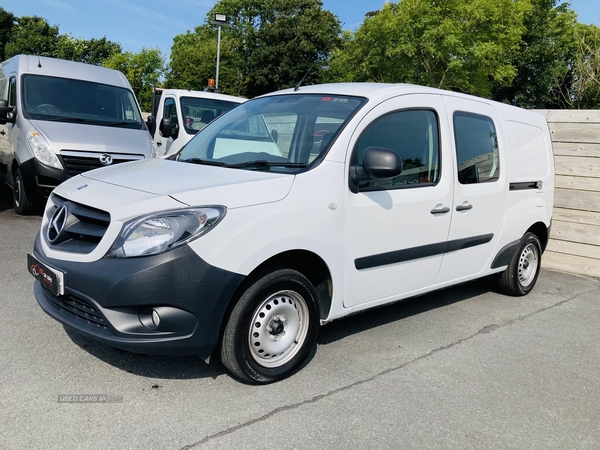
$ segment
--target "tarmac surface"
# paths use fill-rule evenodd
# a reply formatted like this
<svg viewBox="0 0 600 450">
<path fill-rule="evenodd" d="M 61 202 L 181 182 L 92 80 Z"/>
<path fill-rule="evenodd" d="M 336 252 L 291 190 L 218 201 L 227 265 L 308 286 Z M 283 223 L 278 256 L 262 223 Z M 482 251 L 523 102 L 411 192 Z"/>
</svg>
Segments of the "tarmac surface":
<svg viewBox="0 0 600 450">
<path fill-rule="evenodd" d="M 288 380 L 266 386 L 248 386 L 232 380 L 216 360 L 208 366 L 197 357 L 159 357 L 138 355 L 114 349 L 66 329 L 43 312 L 33 296 L 33 279 L 26 271 L 26 252 L 31 251 L 40 221 L 40 216 L 18 217 L 11 208 L 9 194 L 3 187 L 0 200 L 0 449 L 388 449 L 599 449 L 600 441 L 600 280 L 543 270 L 532 293 L 524 298 L 507 297 L 494 292 L 492 280 L 487 278 L 354 316 L 321 327 L 317 347 L 306 366 Z M 93 395 L 106 402 L 82 403 L 71 400 L 94 400 Z"/>
</svg>

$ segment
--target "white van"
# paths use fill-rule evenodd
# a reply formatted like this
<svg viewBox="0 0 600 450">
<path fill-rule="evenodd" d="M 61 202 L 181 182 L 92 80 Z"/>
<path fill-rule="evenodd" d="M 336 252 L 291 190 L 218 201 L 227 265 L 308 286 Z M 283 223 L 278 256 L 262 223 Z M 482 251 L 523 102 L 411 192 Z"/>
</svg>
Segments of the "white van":
<svg viewBox="0 0 600 450">
<path fill-rule="evenodd" d="M 153 92 L 152 107 L 152 112 L 147 122 L 148 129 L 153 137 L 159 155 L 165 155 L 177 152 L 210 122 L 235 106 L 246 101 L 246 99 L 208 91 L 196 91 L 177 89 L 167 89 L 155 88 Z"/>
<path fill-rule="evenodd" d="M 207 359 L 214 351 L 235 378 L 250 383 L 268 383 L 287 377 L 302 364 L 315 342 L 319 326 L 347 315 L 495 273 L 504 293 L 524 296 L 534 287 L 548 238 L 552 214 L 554 182 L 550 135 L 544 116 L 529 111 L 461 94 L 411 85 L 333 84 L 286 90 L 250 100 L 214 120 L 176 155 L 85 173 L 60 185 L 49 199 L 32 254 L 28 256 L 29 270 L 36 278 L 35 295 L 42 308 L 55 319 L 99 341 L 134 352 L 157 354 L 197 354 Z"/>
<path fill-rule="evenodd" d="M 122 162 L 155 157 L 154 147 L 144 122 L 136 99 L 129 83 L 123 74 L 114 70 L 86 64 L 45 57 L 19 55 L 0 63 L 0 181 L 12 187 L 14 207 L 18 214 L 30 213 L 43 203 L 53 189 L 68 178 L 91 169 Z"/>
</svg>

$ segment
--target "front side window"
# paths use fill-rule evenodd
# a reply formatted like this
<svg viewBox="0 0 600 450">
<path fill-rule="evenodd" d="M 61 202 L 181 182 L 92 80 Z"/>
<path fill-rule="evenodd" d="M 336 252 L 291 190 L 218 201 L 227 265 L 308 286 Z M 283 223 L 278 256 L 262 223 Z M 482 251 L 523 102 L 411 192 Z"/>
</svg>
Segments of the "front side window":
<svg viewBox="0 0 600 450">
<path fill-rule="evenodd" d="M 17 103 L 16 96 L 16 79 L 15 77 L 11 77 L 9 82 L 8 101 L 8 106 L 10 106 L 15 107 Z"/>
<path fill-rule="evenodd" d="M 242 168 L 250 170 L 268 170 L 286 173 L 295 173 L 317 163 L 326 153 L 337 135 L 348 121 L 367 100 L 359 97 L 306 94 L 291 94 L 259 98 L 243 103 L 215 120 L 185 146 L 174 158 L 179 161 Z M 324 136 L 315 136 L 315 130 L 326 130 L 332 134 L 325 141 Z"/>
<path fill-rule="evenodd" d="M 175 123 L 178 116 L 177 115 L 176 104 L 174 99 L 172 98 L 166 98 L 164 102 L 163 117 L 164 118 L 175 119 Z"/>
<path fill-rule="evenodd" d="M 454 117 L 454 129 L 458 168 L 458 179 L 461 184 L 472 184 L 497 181 L 499 177 L 500 169 L 497 134 L 492 119 L 486 116 L 464 112 L 455 112 Z"/>
<path fill-rule="evenodd" d="M 440 176 L 440 153 L 437 116 L 432 110 L 405 110 L 391 113 L 378 119 L 368 126 L 359 138 L 353 153 L 352 164 L 362 165 L 365 150 L 370 147 L 381 147 L 392 150 L 403 159 L 403 170 L 401 174 L 393 179 L 387 180 L 368 181 L 360 183 L 360 189 L 372 189 L 411 187 L 436 184 Z"/>
<path fill-rule="evenodd" d="M 144 129 L 143 121 L 133 93 L 129 89 L 93 82 L 57 77 L 34 75 L 23 75 L 22 80 L 22 96 L 24 109 L 26 117 L 35 120 L 41 120 L 80 123 L 94 125 L 139 129 Z"/>
<path fill-rule="evenodd" d="M 185 130 L 189 135 L 194 135 L 204 128 L 207 124 L 227 111 L 238 105 L 239 103 L 228 101 L 204 98 L 185 97 L 181 97 L 180 101 Z"/>
</svg>

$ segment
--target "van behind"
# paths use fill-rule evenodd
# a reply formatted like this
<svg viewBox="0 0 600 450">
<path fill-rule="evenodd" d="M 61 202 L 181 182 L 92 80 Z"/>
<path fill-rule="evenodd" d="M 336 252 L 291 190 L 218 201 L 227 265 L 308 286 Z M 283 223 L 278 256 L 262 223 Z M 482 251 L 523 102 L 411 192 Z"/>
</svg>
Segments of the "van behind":
<svg viewBox="0 0 600 450">
<path fill-rule="evenodd" d="M 70 177 L 91 169 L 155 156 L 154 147 L 130 84 L 123 74 L 117 71 L 92 65 L 45 57 L 18 55 L 0 64 L 0 180 L 12 188 L 14 208 L 18 214 L 28 214 L 38 209 L 55 187 Z"/>
</svg>

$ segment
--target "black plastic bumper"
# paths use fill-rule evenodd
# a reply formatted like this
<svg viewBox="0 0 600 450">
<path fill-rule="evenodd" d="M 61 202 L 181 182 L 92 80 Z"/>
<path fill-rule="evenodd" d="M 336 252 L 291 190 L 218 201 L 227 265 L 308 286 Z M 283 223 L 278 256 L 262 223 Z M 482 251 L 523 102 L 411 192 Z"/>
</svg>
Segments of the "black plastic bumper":
<svg viewBox="0 0 600 450">
<path fill-rule="evenodd" d="M 66 180 L 71 177 L 65 170 L 49 167 L 44 165 L 34 158 L 32 158 L 21 164 L 20 168 L 24 183 L 26 194 L 29 200 L 36 201 L 49 196 L 53 189 Z"/>
<path fill-rule="evenodd" d="M 34 290 L 37 301 L 45 312 L 60 322 L 92 338 L 118 348 L 136 353 L 209 356 L 217 345 L 222 321 L 233 294 L 242 281 L 244 276 L 213 267 L 204 261 L 187 246 L 155 256 L 120 259 L 104 259 L 89 263 L 70 262 L 49 258 L 42 251 L 39 233 L 35 240 L 34 254 L 41 262 L 64 273 L 65 295 L 54 295 L 36 280 Z M 153 310 L 161 317 L 158 326 L 152 321 Z"/>
</svg>

